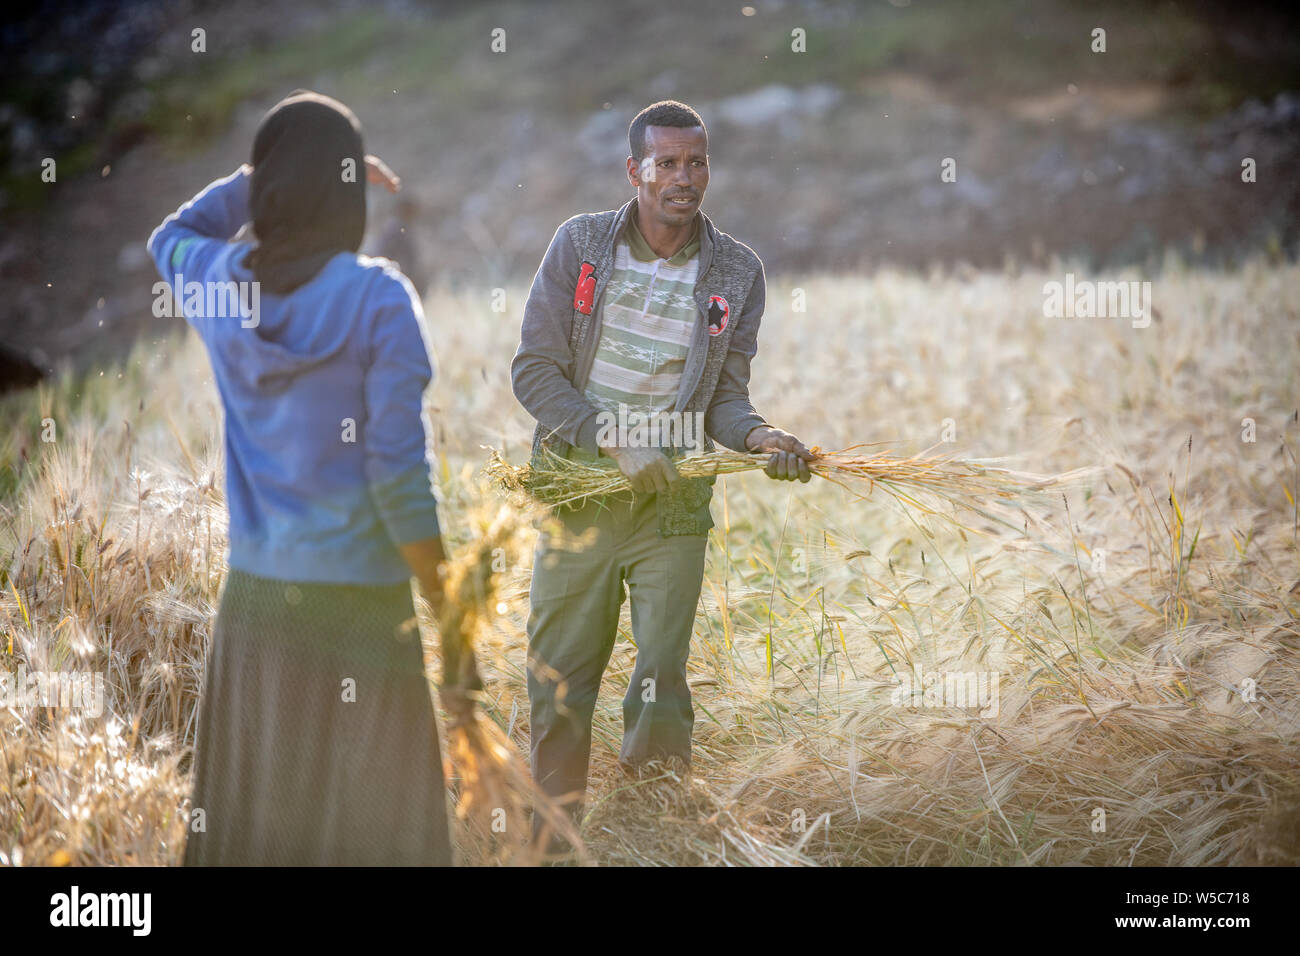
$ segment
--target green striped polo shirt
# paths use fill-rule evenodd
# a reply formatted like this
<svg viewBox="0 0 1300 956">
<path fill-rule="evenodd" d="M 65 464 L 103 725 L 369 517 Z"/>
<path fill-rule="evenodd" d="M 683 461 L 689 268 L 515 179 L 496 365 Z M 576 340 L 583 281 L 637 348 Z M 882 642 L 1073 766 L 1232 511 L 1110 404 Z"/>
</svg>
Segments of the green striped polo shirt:
<svg viewBox="0 0 1300 956">
<path fill-rule="evenodd" d="M 630 413 L 670 412 L 674 407 L 699 313 L 693 295 L 698 272 L 700 243 L 698 229 L 682 249 L 668 259 L 658 258 L 638 229 L 631 216 L 616 245 L 614 263 L 603 306 L 601 333 L 585 394 L 597 409 L 617 416 L 622 402 Z M 578 448 L 580 457 L 592 457 Z"/>
</svg>

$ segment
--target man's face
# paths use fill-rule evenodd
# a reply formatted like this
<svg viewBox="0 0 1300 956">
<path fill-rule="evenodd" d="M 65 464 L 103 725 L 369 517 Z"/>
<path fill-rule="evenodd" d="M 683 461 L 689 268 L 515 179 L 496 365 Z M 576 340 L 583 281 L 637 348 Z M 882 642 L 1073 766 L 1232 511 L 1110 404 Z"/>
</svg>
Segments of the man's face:
<svg viewBox="0 0 1300 956">
<path fill-rule="evenodd" d="M 666 226 L 676 227 L 690 223 L 698 211 L 709 182 L 709 173 L 706 133 L 701 127 L 685 128 L 650 126 L 645 129 L 645 149 L 643 158 L 639 163 L 630 156 L 627 161 L 629 181 L 638 188 L 638 206 L 643 213 Z"/>
</svg>

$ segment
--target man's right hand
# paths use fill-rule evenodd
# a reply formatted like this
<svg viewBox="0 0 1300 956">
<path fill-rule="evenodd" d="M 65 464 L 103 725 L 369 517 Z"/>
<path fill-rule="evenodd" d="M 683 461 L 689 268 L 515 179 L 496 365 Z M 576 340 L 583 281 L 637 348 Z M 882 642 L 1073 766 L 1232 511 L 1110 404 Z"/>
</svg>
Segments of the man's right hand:
<svg viewBox="0 0 1300 956">
<path fill-rule="evenodd" d="M 658 449 L 651 447 L 625 447 L 610 445 L 601 448 L 606 455 L 614 459 L 620 470 L 627 477 L 633 492 L 646 493 L 667 491 L 670 485 L 680 480 L 680 476 L 669 458 Z"/>
</svg>

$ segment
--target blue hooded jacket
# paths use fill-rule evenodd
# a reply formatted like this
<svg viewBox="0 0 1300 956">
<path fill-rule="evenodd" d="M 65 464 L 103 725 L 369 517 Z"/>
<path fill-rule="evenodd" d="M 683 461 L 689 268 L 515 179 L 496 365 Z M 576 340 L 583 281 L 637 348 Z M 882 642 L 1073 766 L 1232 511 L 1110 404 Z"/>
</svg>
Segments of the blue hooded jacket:
<svg viewBox="0 0 1300 956">
<path fill-rule="evenodd" d="M 226 495 L 229 511 L 229 567 L 277 580 L 392 585 L 412 576 L 396 546 L 440 534 L 431 479 L 431 427 L 422 398 L 433 376 L 433 355 L 425 340 L 421 305 L 408 280 L 390 262 L 341 251 L 311 279 L 286 295 L 261 294 L 244 259 L 252 244 L 230 241 L 249 220 L 249 170 L 245 168 L 215 181 L 164 221 L 150 237 L 147 248 L 165 282 L 155 285 L 157 315 L 166 285 L 181 293 L 174 302 L 205 343 L 225 412 Z"/>
</svg>

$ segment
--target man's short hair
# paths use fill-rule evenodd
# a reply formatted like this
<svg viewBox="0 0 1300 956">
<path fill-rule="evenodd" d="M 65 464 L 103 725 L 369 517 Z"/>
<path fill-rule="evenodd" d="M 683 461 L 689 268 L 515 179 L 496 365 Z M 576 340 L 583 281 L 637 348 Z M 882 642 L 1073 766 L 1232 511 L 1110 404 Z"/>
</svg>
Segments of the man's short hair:
<svg viewBox="0 0 1300 956">
<path fill-rule="evenodd" d="M 645 146 L 645 128 L 651 126 L 686 128 L 698 127 L 704 129 L 707 141 L 707 130 L 701 117 L 694 109 L 683 103 L 672 100 L 664 100 L 650 105 L 637 114 L 629 126 L 629 144 L 632 157 L 639 163 L 644 156 Z"/>
</svg>

